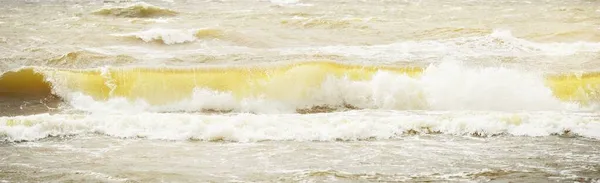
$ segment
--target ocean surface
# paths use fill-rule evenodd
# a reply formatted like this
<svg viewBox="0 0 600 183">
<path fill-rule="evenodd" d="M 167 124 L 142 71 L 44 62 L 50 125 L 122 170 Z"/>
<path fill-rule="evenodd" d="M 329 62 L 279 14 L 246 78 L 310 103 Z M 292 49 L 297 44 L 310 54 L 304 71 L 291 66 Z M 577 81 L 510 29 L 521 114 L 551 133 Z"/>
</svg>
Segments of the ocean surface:
<svg viewBox="0 0 600 183">
<path fill-rule="evenodd" d="M 600 183 L 600 0 L 532 0 L 528 1 L 490 0 L 164 0 L 130 1 L 126 0 L 0 0 L 0 171 L 0 182 L 577 182 Z"/>
</svg>

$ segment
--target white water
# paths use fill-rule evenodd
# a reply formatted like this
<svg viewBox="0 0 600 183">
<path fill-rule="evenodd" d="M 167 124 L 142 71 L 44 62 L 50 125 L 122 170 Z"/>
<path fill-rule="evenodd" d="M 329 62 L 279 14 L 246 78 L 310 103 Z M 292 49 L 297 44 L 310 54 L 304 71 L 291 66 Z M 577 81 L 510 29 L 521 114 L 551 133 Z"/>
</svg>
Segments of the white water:
<svg viewBox="0 0 600 183">
<path fill-rule="evenodd" d="M 287 54 L 336 54 L 348 56 L 354 56 L 362 58 L 376 58 L 382 61 L 394 61 L 402 59 L 426 59 L 450 57 L 466 57 L 499 56 L 523 57 L 530 56 L 566 56 L 584 53 L 592 53 L 600 51 L 600 43 L 590 42 L 556 43 L 539 43 L 515 37 L 507 30 L 496 30 L 490 34 L 485 36 L 464 37 L 439 40 L 411 41 L 401 41 L 386 45 L 360 46 L 332 46 L 318 47 L 292 48 L 282 49 L 282 53 Z"/>
<path fill-rule="evenodd" d="M 409 130 L 426 133 L 431 132 L 459 135 L 501 135 L 546 136 L 568 132 L 572 134 L 590 138 L 600 138 L 600 119 L 592 113 L 564 113 L 574 105 L 559 102 L 543 84 L 543 78 L 538 74 L 503 68 L 478 68 L 466 67 L 454 61 L 428 67 L 422 77 L 416 78 L 379 71 L 370 81 L 350 81 L 343 78 L 329 78 L 307 98 L 298 98 L 287 100 L 270 100 L 263 98 L 250 98 L 238 101 L 229 94 L 198 89 L 190 99 L 165 106 L 153 106 L 143 101 L 130 102 L 121 98 L 115 98 L 105 102 L 95 101 L 90 97 L 72 91 L 67 99 L 75 114 L 38 115 L 0 118 L 0 133 L 8 141 L 34 140 L 52 135 L 98 133 L 119 137 L 142 137 L 154 139 L 183 140 L 189 139 L 238 141 L 243 142 L 269 140 L 317 140 L 321 141 L 344 140 L 382 139 L 397 138 Z M 378 110 L 364 110 L 345 112 L 302 115 L 293 113 L 296 108 L 311 105 L 341 105 L 345 103 L 364 108 L 373 108 Z M 155 113 L 175 111 L 198 111 L 202 109 L 232 109 L 240 113 L 213 115 L 186 113 Z M 78 115 L 79 111 L 87 111 L 90 115 Z M 432 110 L 428 112 L 413 111 L 421 109 Z M 291 88 L 287 92 L 295 91 Z"/>
<path fill-rule="evenodd" d="M 581 41 L 577 42 L 541 43 L 527 40 L 516 37 L 508 30 L 495 30 L 490 35 L 453 38 L 449 39 L 416 41 L 408 40 L 400 40 L 394 43 L 388 44 L 363 46 L 347 45 L 314 46 L 310 47 L 296 46 L 286 46 L 275 48 L 262 49 L 246 47 L 242 45 L 230 45 L 223 43 L 213 42 L 199 45 L 200 49 L 179 49 L 166 51 L 162 49 L 153 49 L 149 47 L 115 46 L 96 48 L 98 51 L 113 54 L 124 54 L 133 55 L 141 59 L 152 58 L 173 58 L 184 55 L 211 55 L 215 56 L 245 54 L 308 55 L 312 54 L 335 55 L 357 58 L 361 60 L 368 60 L 368 64 L 418 61 L 423 59 L 435 62 L 450 58 L 455 59 L 463 59 L 485 57 L 565 57 L 600 52 L 600 43 Z M 198 40 L 194 34 L 201 29 L 177 29 L 154 28 L 137 32 L 118 34 L 111 34 L 114 36 L 135 38 L 147 42 L 157 41 L 168 45 L 194 42 Z M 535 62 L 544 63 L 550 62 L 541 58 Z"/>
<path fill-rule="evenodd" d="M 49 136 L 97 133 L 118 137 L 140 137 L 152 139 L 179 140 L 195 139 L 200 140 L 220 140 L 244 142 L 271 140 L 317 141 L 381 139 L 399 138 L 409 130 L 425 133 L 436 132 L 455 135 L 468 135 L 475 134 L 484 136 L 495 135 L 542 136 L 557 134 L 562 134 L 568 131 L 572 134 L 590 138 L 600 138 L 600 118 L 584 114 L 564 114 L 557 112 L 522 113 L 480 112 L 410 112 L 388 111 L 353 111 L 349 112 L 301 115 L 297 114 L 272 114 L 268 115 L 247 113 L 224 115 L 212 115 L 177 113 L 98 114 L 82 115 L 72 115 L 62 114 L 54 115 L 44 114 L 15 117 L 0 117 L 2 139 L 10 141 L 35 140 Z"/>
</svg>

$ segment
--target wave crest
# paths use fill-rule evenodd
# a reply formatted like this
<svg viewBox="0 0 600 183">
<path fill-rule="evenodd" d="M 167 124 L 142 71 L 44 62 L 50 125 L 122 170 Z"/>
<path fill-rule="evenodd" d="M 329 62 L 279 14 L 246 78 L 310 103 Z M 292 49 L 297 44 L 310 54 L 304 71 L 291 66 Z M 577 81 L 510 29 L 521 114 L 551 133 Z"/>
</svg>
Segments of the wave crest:
<svg viewBox="0 0 600 183">
<path fill-rule="evenodd" d="M 45 64 L 52 66 L 59 66 L 66 67 L 70 68 L 80 66 L 106 65 L 106 64 L 110 63 L 111 65 L 118 64 L 130 63 L 136 60 L 136 59 L 130 56 L 124 55 L 116 55 L 104 54 L 91 51 L 83 50 L 78 51 L 74 51 L 49 60 Z"/>
<path fill-rule="evenodd" d="M 179 14 L 179 13 L 173 10 L 168 9 L 141 2 L 124 7 L 114 7 L 104 8 L 94 11 L 93 14 L 105 16 L 123 17 L 132 18 L 145 18 L 162 17 L 175 16 Z"/>
<path fill-rule="evenodd" d="M 196 29 L 192 29 L 184 30 L 174 29 L 154 28 L 143 31 L 121 34 L 112 34 L 113 36 L 129 38 L 137 40 L 141 40 L 145 42 L 157 42 L 169 45 L 176 44 L 180 44 L 193 42 L 199 39 L 221 39 L 226 40 L 231 39 L 235 41 L 236 37 L 233 35 L 226 35 L 225 31 L 218 29 L 212 28 Z"/>
<path fill-rule="evenodd" d="M 149 42 L 156 41 L 162 43 L 170 45 L 171 44 L 178 44 L 192 42 L 196 40 L 195 34 L 196 30 L 184 30 L 168 29 L 157 28 L 151 29 L 145 31 L 137 32 L 122 34 L 113 34 L 113 36 L 123 37 L 144 40 L 142 41 Z"/>
</svg>

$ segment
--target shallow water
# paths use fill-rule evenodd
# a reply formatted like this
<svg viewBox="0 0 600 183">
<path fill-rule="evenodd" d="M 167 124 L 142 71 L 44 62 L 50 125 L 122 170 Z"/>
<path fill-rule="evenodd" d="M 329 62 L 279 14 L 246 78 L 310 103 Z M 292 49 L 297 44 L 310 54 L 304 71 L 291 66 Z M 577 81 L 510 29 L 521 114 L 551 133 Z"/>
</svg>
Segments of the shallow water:
<svg viewBox="0 0 600 183">
<path fill-rule="evenodd" d="M 597 153 L 588 153 L 598 151 L 598 142 L 584 139 L 555 137 L 532 138 L 528 137 L 503 137 L 479 138 L 436 135 L 405 136 L 397 140 L 384 140 L 317 142 L 272 141 L 245 143 L 181 141 L 177 142 L 136 139 L 118 139 L 95 135 L 60 138 L 51 138 L 36 142 L 31 142 L 14 145 L 3 145 L 3 162 L 14 162 L 3 165 L 1 174 L 7 177 L 9 181 L 65 181 L 69 180 L 84 181 L 118 182 L 122 181 L 155 182 L 163 181 L 188 182 L 322 182 L 392 182 L 405 181 L 462 182 L 466 181 L 519 182 L 536 182 L 545 181 L 571 182 L 576 181 L 587 182 L 600 178 L 597 170 L 600 157 Z"/>
<path fill-rule="evenodd" d="M 0 113 L 0 181 L 6 182 L 600 182 L 600 116 L 597 112 L 600 96 L 600 2 L 587 0 L 565 1 L 470 1 L 466 0 L 370 1 L 346 0 L 324 1 L 273 0 L 269 1 L 235 1 L 219 0 L 197 1 L 0 1 Z"/>
</svg>

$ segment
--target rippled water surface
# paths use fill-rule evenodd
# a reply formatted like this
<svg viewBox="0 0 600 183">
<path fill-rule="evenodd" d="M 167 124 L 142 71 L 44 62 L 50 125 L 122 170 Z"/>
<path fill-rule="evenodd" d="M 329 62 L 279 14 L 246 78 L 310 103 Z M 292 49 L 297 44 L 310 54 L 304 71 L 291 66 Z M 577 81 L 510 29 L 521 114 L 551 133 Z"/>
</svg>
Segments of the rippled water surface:
<svg viewBox="0 0 600 183">
<path fill-rule="evenodd" d="M 166 0 L 160 1 L 10 1 L 0 0 L 0 97 L 0 181 L 6 182 L 600 182 L 600 117 L 597 113 L 600 96 L 600 1 L 587 0 L 481 1 L 454 0 L 376 1 L 343 0 L 323 1 L 296 0 L 246 1 L 211 0 L 203 1 Z"/>
</svg>

